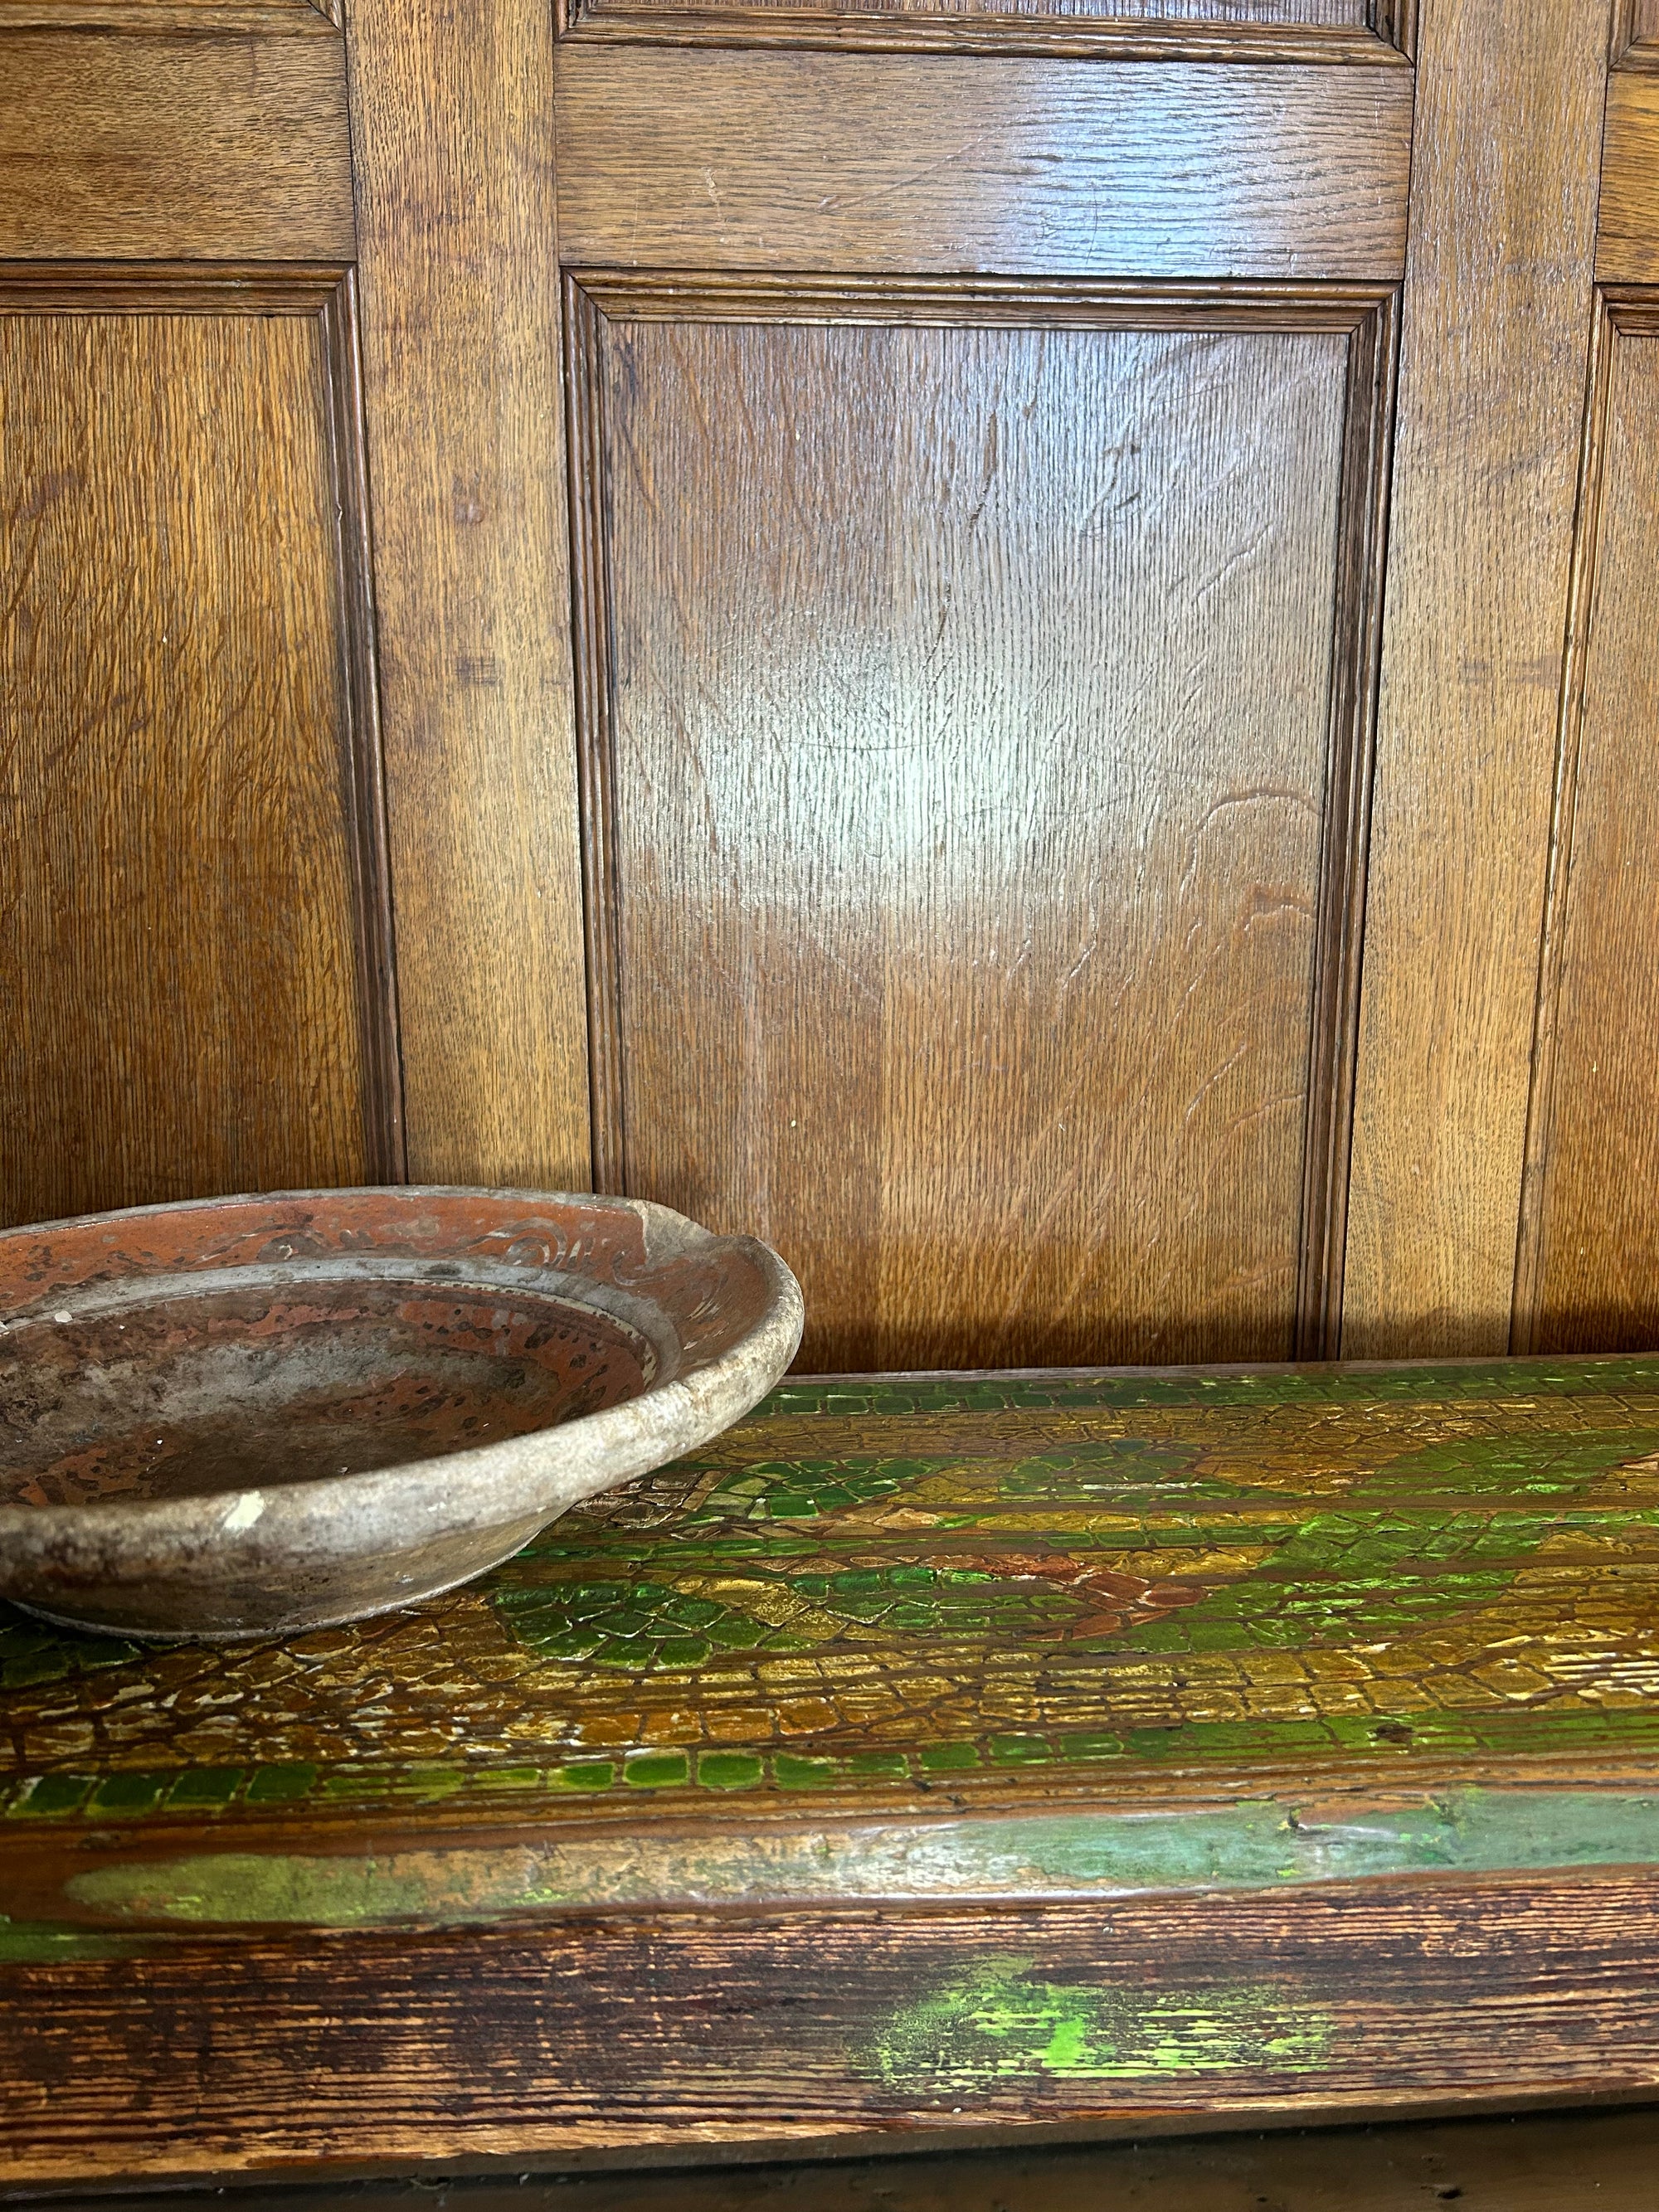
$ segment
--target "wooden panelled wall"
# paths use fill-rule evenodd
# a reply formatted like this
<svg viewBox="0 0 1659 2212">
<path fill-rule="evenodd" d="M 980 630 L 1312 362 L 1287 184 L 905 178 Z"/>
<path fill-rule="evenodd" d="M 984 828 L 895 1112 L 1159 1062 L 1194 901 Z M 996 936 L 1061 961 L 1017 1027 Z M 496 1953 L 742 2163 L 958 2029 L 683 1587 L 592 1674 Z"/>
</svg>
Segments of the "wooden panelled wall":
<svg viewBox="0 0 1659 2212">
<path fill-rule="evenodd" d="M 1659 13 L 1650 3 L 1382 0 L 904 0 L 854 9 L 773 0 L 584 0 L 556 25 L 538 0 L 349 0 L 343 26 L 309 0 L 0 0 L 0 526 L 4 528 L 0 1209 L 11 1220 L 218 1190 L 401 1178 L 621 1188 L 776 1241 L 808 1288 L 807 1365 L 862 1367 L 1637 1346 L 1659 1337 L 1659 811 L 1648 758 L 1659 722 Z"/>
</svg>

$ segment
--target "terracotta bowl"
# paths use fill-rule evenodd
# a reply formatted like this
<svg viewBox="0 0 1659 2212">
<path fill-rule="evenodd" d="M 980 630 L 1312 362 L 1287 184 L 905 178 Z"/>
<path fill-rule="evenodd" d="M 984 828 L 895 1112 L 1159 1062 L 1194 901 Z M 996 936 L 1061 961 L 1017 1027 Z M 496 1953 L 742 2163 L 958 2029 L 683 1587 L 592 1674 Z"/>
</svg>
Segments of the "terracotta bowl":
<svg viewBox="0 0 1659 2212">
<path fill-rule="evenodd" d="M 0 1233 L 0 1595 L 64 1626 L 173 1640 L 265 1638 L 393 1609 L 457 1584 L 503 1560 L 574 1503 L 658 1468 L 737 1421 L 782 1374 L 799 1342 L 803 1310 L 799 1286 L 779 1256 L 755 1239 L 717 1237 L 665 1207 L 639 1201 L 553 1194 L 411 1187 L 239 1197 L 129 1210 Z"/>
</svg>

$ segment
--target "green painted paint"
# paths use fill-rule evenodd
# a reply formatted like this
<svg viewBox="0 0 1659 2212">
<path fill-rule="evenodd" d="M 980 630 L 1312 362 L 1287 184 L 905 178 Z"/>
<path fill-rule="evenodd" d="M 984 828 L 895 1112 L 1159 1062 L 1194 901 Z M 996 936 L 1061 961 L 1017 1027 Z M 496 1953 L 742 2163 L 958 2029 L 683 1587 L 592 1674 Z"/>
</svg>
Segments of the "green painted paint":
<svg viewBox="0 0 1659 2212">
<path fill-rule="evenodd" d="M 1344 1405 L 1498 1398 L 1512 1403 L 1560 1391 L 1659 1389 L 1659 1357 L 1622 1356 L 1511 1361 L 1477 1359 L 1321 1368 L 1110 1372 L 1086 1378 L 1011 1376 L 856 1379 L 849 1382 L 784 1383 L 750 1419 L 814 1413 L 895 1417 L 934 1413 L 1073 1408 L 1083 1405 L 1130 1410 L 1177 1405 L 1250 1405 L 1266 1397 L 1277 1404 Z"/>
<path fill-rule="evenodd" d="M 925 1746 L 921 1753 L 921 1763 L 924 1772 L 930 1774 L 952 1773 L 977 1767 L 981 1763 L 979 1751 L 974 1743 L 963 1741 L 947 1742 Z"/>
<path fill-rule="evenodd" d="M 78 1812 L 96 1785 L 96 1778 L 70 1773 L 57 1772 L 24 1778 L 7 1806 L 8 1815 L 37 1818 L 49 1818 Z"/>
<path fill-rule="evenodd" d="M 156 1947 L 155 1937 L 89 1929 L 64 1924 L 11 1921 L 0 1914 L 0 1966 L 64 1966 L 82 1960 L 95 1960 L 139 1955 Z"/>
<path fill-rule="evenodd" d="M 1268 1801 L 1182 1813 L 1096 1813 L 833 1825 L 740 1834 L 547 1836 L 495 1849 L 467 1843 L 374 1855 L 205 1852 L 161 1862 L 110 1860 L 70 1875 L 64 1893 L 70 1905 L 158 1923 L 291 1923 L 320 1926 L 486 1920 L 528 1910 L 647 1904 L 740 1904 L 838 1899 L 1079 1898 L 1337 1882 L 1389 1875 L 1540 1871 L 1597 1866 L 1659 1864 L 1659 1796 L 1569 1790 L 1464 1790 L 1402 1808 L 1368 1809 L 1341 1818 Z"/>
<path fill-rule="evenodd" d="M 739 1752 L 715 1753 L 703 1753 L 697 1762 L 697 1779 L 703 1785 L 720 1790 L 747 1789 L 761 1786 L 766 1778 L 764 1763 L 755 1754 Z"/>
<path fill-rule="evenodd" d="M 139 1773 L 116 1773 L 100 1783 L 88 1802 L 88 1810 L 97 1816 L 131 1816 L 153 1811 L 168 1792 L 169 1775 Z"/>
<path fill-rule="evenodd" d="M 616 1765 L 611 1760 L 594 1759 L 576 1761 L 550 1771 L 547 1779 L 553 1789 L 583 1793 L 604 1790 L 611 1787 L 616 1778 Z"/>
<path fill-rule="evenodd" d="M 188 1769 L 170 1778 L 165 1798 L 169 1810 L 194 1811 L 222 1809 L 234 1801 L 246 1778 L 242 1770 L 232 1767 Z"/>
<path fill-rule="evenodd" d="M 647 1752 L 631 1755 L 625 1763 L 623 1778 L 628 1784 L 641 1788 L 661 1788 L 684 1784 L 690 1778 L 690 1760 L 684 1752 Z"/>
<path fill-rule="evenodd" d="M 1328 2052 L 1334 2032 L 1329 2016 L 1298 2002 L 1290 1992 L 1265 1984 L 1155 1992 L 1043 1981 L 1029 1960 L 1008 1958 L 987 1960 L 898 2009 L 872 2037 L 860 2061 L 888 2089 L 908 2096 L 971 2095 L 1011 2083 L 1042 2080 L 1156 2080 L 1174 2075 L 1243 2072 L 1297 2075 L 1316 2070 Z"/>
<path fill-rule="evenodd" d="M 1414 1754 L 1489 1756 L 1607 1753 L 1610 1741 L 1604 1716 L 1593 1711 L 1522 1710 L 1468 1719 L 1432 1709 L 1373 1718 L 1333 1716 L 1303 1722 L 1181 1723 L 1171 1726 L 1025 1740 L 1016 1757 L 1004 1738 L 929 1747 L 921 1753 L 869 1753 L 837 1757 L 738 1750 L 672 1755 L 662 1765 L 653 1752 L 629 1753 L 630 1774 L 615 1759 L 576 1760 L 550 1768 L 501 1770 L 459 1763 L 413 1781 L 406 1771 L 376 1770 L 318 1775 L 301 1788 L 291 1768 L 282 1769 L 264 1790 L 259 1771 L 238 1798 L 235 1784 L 198 1784 L 191 1769 L 162 1778 L 167 1786 L 152 1798 L 147 1776 L 134 1801 L 111 1808 L 131 1819 L 155 1810 L 212 1815 L 236 1804 L 299 1807 L 310 1802 L 489 1802 L 508 1790 L 538 1802 L 606 1792 L 629 1779 L 654 1793 L 757 1787 L 854 1800 L 865 1784 L 917 1788 L 1057 1761 L 1073 1778 L 1079 1768 L 1172 1765 L 1221 1766 L 1291 1757 L 1310 1759 L 1364 1754 L 1397 1765 Z M 97 1778 L 56 1774 L 21 1778 L 1 1808 L 9 1819 L 93 1818 Z M 1621 1712 L 1615 1745 L 1623 1752 L 1659 1756 L 1659 1712 Z"/>
<path fill-rule="evenodd" d="M 836 1779 L 836 1763 L 830 1759 L 780 1753 L 772 1761 L 774 1777 L 779 1787 L 787 1790 L 814 1790 L 832 1787 Z"/>
<path fill-rule="evenodd" d="M 717 1486 L 692 1519 L 695 1523 L 736 1518 L 758 1521 L 809 1520 L 848 1505 L 869 1503 L 894 1494 L 915 1475 L 928 1470 L 927 1461 L 854 1455 L 845 1458 L 783 1461 L 759 1459 Z"/>
<path fill-rule="evenodd" d="M 246 1790 L 246 1802 L 254 1805 L 278 1805 L 302 1799 L 308 1795 L 318 1779 L 318 1768 L 308 1763 L 288 1762 L 259 1767 L 250 1779 Z"/>
<path fill-rule="evenodd" d="M 0 1692 L 64 1681 L 130 1662 L 139 1656 L 137 1646 L 117 1638 L 65 1635 L 8 1606 L 0 1608 Z"/>
<path fill-rule="evenodd" d="M 56 1632 L 0 1606 L 0 1804 L 23 1820 L 240 1820 L 295 1808 L 515 1802 L 539 1818 L 616 1791 L 641 1812 L 708 1793 L 824 1794 L 853 1808 L 1007 1797 L 1046 1768 L 1073 1783 L 1141 1765 L 1292 1772 L 1333 1758 L 1408 1774 L 1413 1759 L 1659 1754 L 1659 1358 L 1358 1368 L 787 1383 L 739 1428 L 630 1494 L 578 1509 L 487 1580 L 389 1633 L 385 1625 L 245 1650 L 162 1654 Z"/>
</svg>

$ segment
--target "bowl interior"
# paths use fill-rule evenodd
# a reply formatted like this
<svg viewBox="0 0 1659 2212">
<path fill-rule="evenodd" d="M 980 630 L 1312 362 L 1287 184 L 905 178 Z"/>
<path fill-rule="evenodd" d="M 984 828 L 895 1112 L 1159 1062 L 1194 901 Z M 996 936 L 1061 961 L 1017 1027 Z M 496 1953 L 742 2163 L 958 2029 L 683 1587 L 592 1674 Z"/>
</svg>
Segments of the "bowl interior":
<svg viewBox="0 0 1659 2212">
<path fill-rule="evenodd" d="M 563 1423 L 643 1393 L 665 1364 L 646 1328 L 584 1298 L 580 1283 L 535 1279 L 504 1285 L 433 1281 L 429 1268 L 372 1279 L 325 1267 L 307 1271 L 237 1268 L 234 1274 L 128 1283 L 92 1300 L 79 1293 L 70 1313 L 41 1312 L 11 1327 L 0 1370 L 0 1504 L 51 1506 L 180 1498 L 362 1473 L 477 1447 Z"/>
</svg>

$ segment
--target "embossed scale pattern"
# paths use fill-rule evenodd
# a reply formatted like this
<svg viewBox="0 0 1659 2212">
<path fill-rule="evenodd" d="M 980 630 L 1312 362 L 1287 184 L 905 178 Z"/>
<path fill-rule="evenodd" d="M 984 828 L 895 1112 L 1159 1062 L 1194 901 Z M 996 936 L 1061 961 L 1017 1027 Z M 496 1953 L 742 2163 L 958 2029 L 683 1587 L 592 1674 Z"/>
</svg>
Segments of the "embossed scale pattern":
<svg viewBox="0 0 1659 2212">
<path fill-rule="evenodd" d="M 0 1749 L 9 1811 L 33 1817 L 480 1796 L 577 1809 L 606 1792 L 867 1791 L 944 1782 L 964 1790 L 1023 1768 L 1074 1776 L 1127 1765 L 1659 1750 L 1659 1358 L 1613 1358 L 1410 1368 L 789 1382 L 714 1446 L 572 1514 L 483 1583 L 403 1615 L 259 1647 L 139 1647 L 59 1634 L 14 1612 L 0 1615 Z"/>
</svg>

